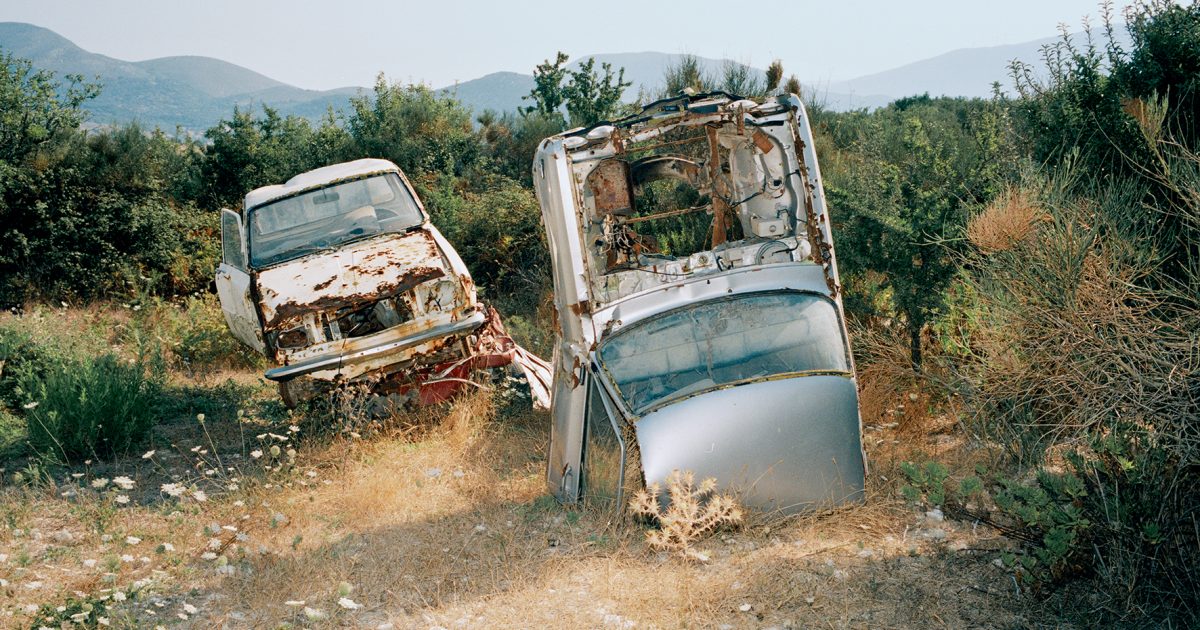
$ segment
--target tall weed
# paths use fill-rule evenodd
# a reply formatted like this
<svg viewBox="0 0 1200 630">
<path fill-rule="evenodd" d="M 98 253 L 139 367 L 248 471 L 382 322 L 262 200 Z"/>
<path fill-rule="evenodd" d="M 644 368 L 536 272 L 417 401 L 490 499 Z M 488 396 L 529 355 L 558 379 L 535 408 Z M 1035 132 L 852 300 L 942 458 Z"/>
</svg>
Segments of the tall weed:
<svg viewBox="0 0 1200 630">
<path fill-rule="evenodd" d="M 160 360 L 126 361 L 112 354 L 106 354 L 92 359 L 63 362 L 41 375 L 30 375 L 22 380 L 21 387 L 32 400 L 25 406 L 29 444 L 40 455 L 58 461 L 73 462 L 91 458 L 105 458 L 122 455 L 146 438 L 156 421 L 161 403 L 165 369 Z"/>
</svg>

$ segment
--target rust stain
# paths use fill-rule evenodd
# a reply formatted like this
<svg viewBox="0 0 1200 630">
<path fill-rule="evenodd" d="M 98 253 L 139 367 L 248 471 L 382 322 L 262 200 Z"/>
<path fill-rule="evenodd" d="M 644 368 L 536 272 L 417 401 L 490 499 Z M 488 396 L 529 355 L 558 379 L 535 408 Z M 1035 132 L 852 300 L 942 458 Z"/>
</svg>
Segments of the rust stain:
<svg viewBox="0 0 1200 630">
<path fill-rule="evenodd" d="M 339 278 L 335 275 L 327 280 L 318 284 L 313 286 L 313 291 L 319 291 L 323 290 L 327 288 L 334 282 Z"/>
<path fill-rule="evenodd" d="M 406 292 L 425 282 L 445 276 L 445 270 L 435 267 L 420 267 L 408 271 L 395 282 L 381 285 L 374 291 L 368 294 L 325 296 L 313 301 L 304 303 L 284 302 L 277 307 L 272 318 L 265 326 L 268 331 L 275 330 L 308 313 L 321 312 L 370 303 L 386 297 Z"/>
<path fill-rule="evenodd" d="M 630 175 L 630 168 L 628 163 L 619 159 L 609 159 L 603 161 L 588 175 L 586 185 L 594 196 L 596 212 L 601 215 L 612 214 L 624 215 L 632 212 L 633 202 Z"/>
<path fill-rule="evenodd" d="M 764 154 L 770 153 L 775 147 L 775 145 L 767 134 L 760 130 L 755 130 L 752 139 L 756 147 Z"/>
</svg>

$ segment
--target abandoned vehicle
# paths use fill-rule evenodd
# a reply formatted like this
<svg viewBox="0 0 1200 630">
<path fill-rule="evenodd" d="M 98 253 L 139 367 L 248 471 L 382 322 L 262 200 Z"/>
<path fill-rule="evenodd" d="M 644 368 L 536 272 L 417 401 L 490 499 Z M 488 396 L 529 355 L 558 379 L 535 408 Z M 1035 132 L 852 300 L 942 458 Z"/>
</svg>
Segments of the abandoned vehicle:
<svg viewBox="0 0 1200 630">
<path fill-rule="evenodd" d="M 624 495 L 641 484 L 662 483 L 675 468 L 715 479 L 751 507 L 789 512 L 862 500 L 865 468 L 855 376 L 843 314 L 829 219 L 806 110 L 796 95 L 773 96 L 760 103 L 719 92 L 660 100 L 619 121 L 573 130 L 544 140 L 534 158 L 533 175 L 551 253 L 559 332 L 555 353 L 548 474 L 549 488 L 561 502 L 624 503 Z"/>
<path fill-rule="evenodd" d="M 222 210 L 223 257 L 216 274 L 217 289 L 228 327 L 237 339 L 279 364 L 264 375 L 279 384 L 282 399 L 290 406 L 336 384 L 369 381 L 376 390 L 425 403 L 440 401 L 468 382 L 472 370 L 516 364 L 526 373 L 534 399 L 548 405 L 549 366 L 521 349 L 507 336 L 494 310 L 477 301 L 475 288 L 464 262 L 433 225 L 407 179 L 394 163 L 377 159 L 363 159 L 302 173 L 282 184 L 259 188 L 246 195 L 242 213 Z"/>
</svg>

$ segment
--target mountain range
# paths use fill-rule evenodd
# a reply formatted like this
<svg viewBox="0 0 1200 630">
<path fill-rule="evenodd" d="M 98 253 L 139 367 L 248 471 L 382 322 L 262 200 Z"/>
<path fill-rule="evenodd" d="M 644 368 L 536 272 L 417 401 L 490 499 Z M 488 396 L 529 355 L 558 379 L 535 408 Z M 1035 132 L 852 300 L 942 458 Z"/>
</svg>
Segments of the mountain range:
<svg viewBox="0 0 1200 630">
<path fill-rule="evenodd" d="M 0 21 L 0 52 L 31 60 L 35 67 L 63 74 L 81 74 L 87 80 L 98 80 L 103 86 L 100 96 L 87 104 L 93 124 L 119 123 L 135 119 L 148 126 L 200 131 L 229 116 L 235 106 L 253 108 L 265 104 L 285 113 L 317 119 L 329 109 L 344 108 L 351 97 L 368 88 L 350 87 L 320 91 L 291 86 L 238 65 L 210 57 L 177 56 L 130 62 L 87 51 L 55 32 L 30 24 Z M 993 81 L 1008 88 L 1007 67 L 1013 59 L 1037 63 L 1042 48 L 1058 38 L 1049 38 L 1012 45 L 962 49 L 885 71 L 849 80 L 804 86 L 812 98 L 835 110 L 880 107 L 900 97 L 928 92 L 932 95 L 983 97 L 991 95 Z M 488 109 L 500 112 L 517 110 L 534 85 L 532 75 L 512 72 L 498 72 L 438 89 L 479 113 Z M 642 93 L 657 94 L 665 68 L 678 63 L 682 55 L 656 52 L 584 55 L 570 65 L 591 57 L 625 70 L 625 78 L 633 84 L 625 93 L 630 100 Z M 705 73 L 719 75 L 727 60 L 698 57 Z M 762 69 L 750 68 L 761 77 Z"/>
</svg>

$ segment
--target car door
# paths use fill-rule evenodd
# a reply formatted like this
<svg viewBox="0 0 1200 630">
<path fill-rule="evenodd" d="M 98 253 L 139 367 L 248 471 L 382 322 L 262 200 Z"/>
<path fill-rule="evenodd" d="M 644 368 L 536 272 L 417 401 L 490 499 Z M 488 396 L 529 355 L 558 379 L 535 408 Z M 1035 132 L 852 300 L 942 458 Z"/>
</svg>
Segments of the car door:
<svg viewBox="0 0 1200 630">
<path fill-rule="evenodd" d="M 621 421 L 594 371 L 589 371 L 587 379 L 587 395 L 580 485 L 580 496 L 585 503 L 604 508 L 614 508 L 618 510 L 623 508 L 626 467 L 626 444 L 619 426 Z"/>
<path fill-rule="evenodd" d="M 257 310 L 251 298 L 251 276 L 248 270 L 244 232 L 239 214 L 223 208 L 221 217 L 222 233 L 222 261 L 216 272 L 216 288 L 227 324 L 234 337 L 252 349 L 265 354 L 265 346 Z"/>
</svg>

